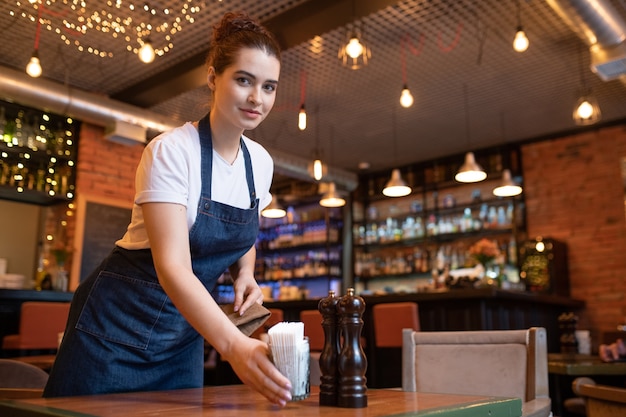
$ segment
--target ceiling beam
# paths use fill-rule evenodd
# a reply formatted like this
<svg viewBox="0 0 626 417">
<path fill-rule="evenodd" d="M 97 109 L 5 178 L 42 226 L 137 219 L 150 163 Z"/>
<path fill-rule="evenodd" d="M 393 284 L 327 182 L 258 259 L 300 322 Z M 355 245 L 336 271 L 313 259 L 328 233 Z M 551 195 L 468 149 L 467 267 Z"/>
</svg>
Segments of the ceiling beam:
<svg viewBox="0 0 626 417">
<path fill-rule="evenodd" d="M 348 24 L 355 20 L 374 13 L 383 8 L 397 4 L 398 0 L 309 0 L 274 17 L 262 22 L 275 35 L 283 50 L 296 46 L 312 38 Z M 205 62 L 208 50 L 205 50 L 169 68 L 115 94 L 110 98 L 141 107 L 149 108 L 186 92 L 206 85 L 206 73 Z"/>
</svg>

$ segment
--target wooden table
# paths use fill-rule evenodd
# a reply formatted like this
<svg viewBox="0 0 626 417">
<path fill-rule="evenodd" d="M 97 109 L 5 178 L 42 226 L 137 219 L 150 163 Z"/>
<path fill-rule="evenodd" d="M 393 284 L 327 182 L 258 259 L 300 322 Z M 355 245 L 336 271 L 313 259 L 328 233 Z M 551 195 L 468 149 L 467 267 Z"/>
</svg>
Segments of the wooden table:
<svg viewBox="0 0 626 417">
<path fill-rule="evenodd" d="M 619 375 L 626 376 L 626 361 L 611 362 L 609 363 L 601 361 L 598 356 L 590 355 L 583 355 L 577 354 L 573 355 L 561 354 L 549 354 L 548 361 L 548 367 L 549 373 L 574 376 L 614 375 Z"/>
<path fill-rule="evenodd" d="M 258 417 L 319 417 L 323 416 L 344 417 L 414 416 L 459 417 L 521 417 L 521 399 L 513 398 L 406 392 L 398 390 L 368 390 L 368 407 L 357 409 L 319 406 L 318 387 L 314 386 L 310 397 L 302 401 L 289 403 L 283 408 L 272 405 L 262 396 L 244 385 L 231 385 L 193 389 L 153 392 L 114 394 L 60 398 L 0 401 L 0 415 L 16 417 L 45 416 L 99 417 L 118 416 L 128 417 L 154 415 L 164 416 L 225 417 L 253 416 Z"/>
<path fill-rule="evenodd" d="M 624 386 L 626 383 L 626 362 L 613 362 L 609 363 L 601 361 L 598 356 L 591 355 L 569 354 L 548 354 L 548 370 L 550 378 L 550 396 L 552 399 L 552 410 L 554 415 L 565 416 L 566 412 L 563 408 L 563 403 L 565 399 L 575 397 L 571 384 L 576 377 L 585 376 L 591 377 L 596 383 L 615 386 Z"/>
</svg>

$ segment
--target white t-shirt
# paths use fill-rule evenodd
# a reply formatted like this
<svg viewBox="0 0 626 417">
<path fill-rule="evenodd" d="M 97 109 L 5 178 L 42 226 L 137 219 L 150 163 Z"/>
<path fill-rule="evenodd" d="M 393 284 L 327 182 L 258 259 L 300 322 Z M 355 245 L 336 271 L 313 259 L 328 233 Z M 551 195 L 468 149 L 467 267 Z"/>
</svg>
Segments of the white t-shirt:
<svg viewBox="0 0 626 417">
<path fill-rule="evenodd" d="M 194 224 L 201 192 L 201 150 L 198 131 L 191 122 L 160 135 L 146 146 L 136 172 L 135 184 L 136 192 L 131 221 L 123 238 L 115 242 L 118 246 L 128 249 L 144 249 L 150 247 L 144 224 L 141 204 L 151 202 L 164 202 L 184 205 L 187 210 L 188 230 Z M 212 200 L 240 208 L 250 208 L 250 199 L 246 177 L 243 151 L 240 149 L 232 166 L 213 150 L 212 185 L 211 183 Z M 259 212 L 271 202 L 272 197 L 269 191 L 273 174 L 273 160 L 267 151 L 259 144 L 244 136 L 243 138 L 251 157 L 256 194 L 259 199 Z"/>
</svg>

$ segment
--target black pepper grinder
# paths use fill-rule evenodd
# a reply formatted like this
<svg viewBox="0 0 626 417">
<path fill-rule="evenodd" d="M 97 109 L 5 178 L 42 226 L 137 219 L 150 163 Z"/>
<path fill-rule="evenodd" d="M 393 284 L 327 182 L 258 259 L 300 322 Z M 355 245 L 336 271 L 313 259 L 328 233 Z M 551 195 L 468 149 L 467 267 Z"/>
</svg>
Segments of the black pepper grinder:
<svg viewBox="0 0 626 417">
<path fill-rule="evenodd" d="M 343 338 L 343 342 L 337 362 L 337 367 L 339 375 L 338 406 L 349 408 L 360 408 L 367 407 L 367 396 L 366 377 L 367 361 L 361 345 L 361 333 L 363 325 L 362 315 L 365 309 L 365 302 L 361 297 L 354 295 L 354 288 L 349 288 L 346 295 L 342 297 L 337 304 L 340 331 Z"/>
<path fill-rule="evenodd" d="M 322 316 L 322 325 L 324 332 L 324 346 L 319 359 L 320 371 L 321 375 L 320 382 L 320 389 L 319 404 L 329 406 L 337 406 L 338 382 L 337 360 L 340 348 L 338 331 L 339 331 L 338 321 L 337 304 L 339 300 L 335 295 L 335 291 L 330 290 L 327 297 L 321 299 L 318 305 L 318 309 Z"/>
</svg>

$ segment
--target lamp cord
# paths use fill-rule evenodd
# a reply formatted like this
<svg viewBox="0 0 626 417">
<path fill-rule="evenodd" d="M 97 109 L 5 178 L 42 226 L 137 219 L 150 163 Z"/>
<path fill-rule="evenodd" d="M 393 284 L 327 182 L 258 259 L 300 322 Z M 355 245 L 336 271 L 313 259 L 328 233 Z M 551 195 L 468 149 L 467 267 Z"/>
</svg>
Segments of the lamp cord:
<svg viewBox="0 0 626 417">
<path fill-rule="evenodd" d="M 42 6 L 38 8 L 37 20 L 36 37 L 35 35 L 34 49 L 38 51 L 40 38 L 41 24 L 41 12 Z"/>
<path fill-rule="evenodd" d="M 464 82 L 463 87 L 464 103 L 465 117 L 466 133 L 466 137 L 468 148 L 470 147 L 471 143 L 470 135 L 470 131 L 469 126 L 470 128 L 469 117 L 469 110 L 467 85 Z"/>
</svg>

